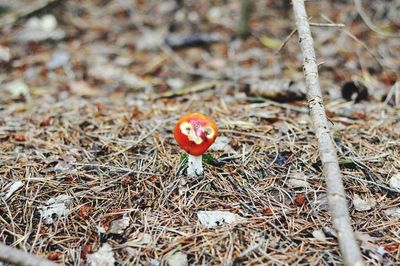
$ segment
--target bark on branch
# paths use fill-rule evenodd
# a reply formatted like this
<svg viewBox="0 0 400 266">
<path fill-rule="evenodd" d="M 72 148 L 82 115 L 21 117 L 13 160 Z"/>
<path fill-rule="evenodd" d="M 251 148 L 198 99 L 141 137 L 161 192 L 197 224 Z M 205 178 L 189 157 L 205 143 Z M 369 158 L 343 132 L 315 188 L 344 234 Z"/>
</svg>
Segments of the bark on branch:
<svg viewBox="0 0 400 266">
<path fill-rule="evenodd" d="M 56 266 L 59 265 L 55 263 L 50 261 L 33 255 L 20 250 L 0 243 L 0 262 L 5 262 L 10 263 L 14 265 L 33 266 Z"/>
<path fill-rule="evenodd" d="M 321 159 L 327 187 L 327 195 L 333 224 L 337 232 L 339 244 L 343 259 L 344 265 L 364 265 L 361 253 L 351 226 L 350 217 L 340 170 L 338 162 L 336 150 L 331 136 L 323 102 L 319 81 L 318 70 L 312 37 L 305 7 L 303 0 L 292 0 L 293 8 L 299 37 L 299 41 L 303 56 L 303 68 L 307 91 L 307 97 L 311 116 L 313 121 Z"/>
</svg>

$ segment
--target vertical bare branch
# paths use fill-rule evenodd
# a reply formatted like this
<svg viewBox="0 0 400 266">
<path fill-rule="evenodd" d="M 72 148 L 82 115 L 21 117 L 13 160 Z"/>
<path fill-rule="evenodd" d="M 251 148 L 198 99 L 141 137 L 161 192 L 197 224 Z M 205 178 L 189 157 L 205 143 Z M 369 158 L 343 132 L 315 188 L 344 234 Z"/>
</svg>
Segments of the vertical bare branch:
<svg viewBox="0 0 400 266">
<path fill-rule="evenodd" d="M 361 253 L 351 226 L 347 202 L 339 166 L 335 147 L 331 136 L 325 111 L 319 81 L 318 71 L 312 36 L 305 7 L 303 0 L 292 0 L 297 29 L 299 36 L 299 41 L 303 56 L 303 68 L 307 89 L 307 95 L 310 113 L 314 124 L 316 136 L 318 143 L 324 174 L 326 178 L 328 201 L 332 217 L 333 225 L 337 231 L 339 243 L 345 265 L 364 265 Z"/>
</svg>

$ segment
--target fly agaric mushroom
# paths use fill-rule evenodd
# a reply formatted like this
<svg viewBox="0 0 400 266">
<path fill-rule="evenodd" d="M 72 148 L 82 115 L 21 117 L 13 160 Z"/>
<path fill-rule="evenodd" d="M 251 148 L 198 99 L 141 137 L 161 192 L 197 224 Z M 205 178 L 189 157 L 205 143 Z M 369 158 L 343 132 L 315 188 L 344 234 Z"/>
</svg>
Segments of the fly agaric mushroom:
<svg viewBox="0 0 400 266">
<path fill-rule="evenodd" d="M 190 113 L 179 119 L 174 129 L 174 137 L 177 142 L 188 154 L 188 175 L 196 177 L 203 175 L 202 155 L 214 142 L 218 134 L 217 124 L 212 120 L 204 115 L 197 113 Z"/>
</svg>

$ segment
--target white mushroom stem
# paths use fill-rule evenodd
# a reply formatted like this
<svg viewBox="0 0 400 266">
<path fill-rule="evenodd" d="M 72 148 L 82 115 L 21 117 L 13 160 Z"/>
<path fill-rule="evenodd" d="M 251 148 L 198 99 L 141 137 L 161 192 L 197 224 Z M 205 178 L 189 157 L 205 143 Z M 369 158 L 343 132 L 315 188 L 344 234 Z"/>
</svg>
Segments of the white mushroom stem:
<svg viewBox="0 0 400 266">
<path fill-rule="evenodd" d="M 198 156 L 194 156 L 189 154 L 188 157 L 188 176 L 195 177 L 202 176 L 203 174 L 202 155 Z"/>
</svg>

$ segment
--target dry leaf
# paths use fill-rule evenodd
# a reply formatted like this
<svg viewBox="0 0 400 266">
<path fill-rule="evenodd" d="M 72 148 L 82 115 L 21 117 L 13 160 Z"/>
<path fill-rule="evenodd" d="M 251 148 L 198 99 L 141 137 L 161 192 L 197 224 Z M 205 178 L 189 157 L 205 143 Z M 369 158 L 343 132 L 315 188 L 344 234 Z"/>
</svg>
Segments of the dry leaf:
<svg viewBox="0 0 400 266">
<path fill-rule="evenodd" d="M 165 258 L 165 260 L 169 266 L 184 266 L 188 265 L 187 255 L 183 253 L 178 251 L 178 252 L 171 254 L 167 254 Z"/>
<path fill-rule="evenodd" d="M 108 233 L 117 234 L 122 234 L 127 227 L 129 226 L 130 222 L 130 218 L 127 216 L 123 216 L 121 219 L 112 221 Z"/>
<path fill-rule="evenodd" d="M 87 257 L 88 265 L 93 266 L 114 266 L 115 262 L 115 260 L 113 252 L 111 246 L 107 243 L 105 243 L 98 251 L 92 254 L 88 254 Z"/>
<path fill-rule="evenodd" d="M 45 224 L 51 224 L 54 222 L 53 215 L 54 215 L 60 218 L 65 216 L 69 214 L 69 210 L 68 208 L 70 204 L 71 200 L 71 197 L 67 195 L 61 195 L 57 197 L 49 199 L 46 203 L 46 205 L 40 205 L 38 208 L 40 213 L 43 218 Z"/>
<path fill-rule="evenodd" d="M 69 85 L 71 92 L 77 95 L 82 96 L 94 96 L 98 94 L 98 92 L 90 86 L 84 81 L 71 81 L 69 84 Z"/>
<path fill-rule="evenodd" d="M 209 228 L 215 227 L 217 226 L 221 226 L 225 224 L 230 224 L 242 221 L 245 219 L 238 215 L 230 212 L 224 211 L 200 211 L 196 213 L 201 224 Z"/>
<path fill-rule="evenodd" d="M 222 151 L 226 153 L 234 153 L 235 151 L 231 146 L 231 139 L 225 136 L 219 136 L 215 141 L 210 148 L 210 150 L 217 151 Z"/>
<path fill-rule="evenodd" d="M 387 209 L 383 211 L 385 215 L 386 215 L 388 219 L 393 220 L 400 220 L 400 208 L 390 208 L 388 209 Z"/>
<path fill-rule="evenodd" d="M 288 187 L 293 188 L 308 188 L 310 187 L 308 182 L 307 181 L 307 176 L 303 175 L 305 174 L 297 173 L 293 173 L 287 181 L 286 184 L 287 182 Z"/>
<path fill-rule="evenodd" d="M 317 239 L 318 240 L 322 241 L 326 240 L 326 237 L 324 232 L 322 231 L 324 230 L 314 230 L 312 233 L 313 237 Z"/>
<path fill-rule="evenodd" d="M 376 203 L 376 201 L 372 198 L 367 199 L 363 199 L 357 194 L 355 194 L 353 200 L 353 204 L 356 210 L 359 211 L 366 211 L 370 210 L 375 207 Z"/>
<path fill-rule="evenodd" d="M 391 187 L 400 191 L 400 173 L 396 173 L 398 174 L 393 175 L 390 180 L 390 187 Z"/>
<path fill-rule="evenodd" d="M 17 80 L 15 81 L 14 81 L 4 85 L 6 89 L 11 95 L 14 98 L 27 95 L 29 92 L 29 87 L 23 81 Z"/>
</svg>

